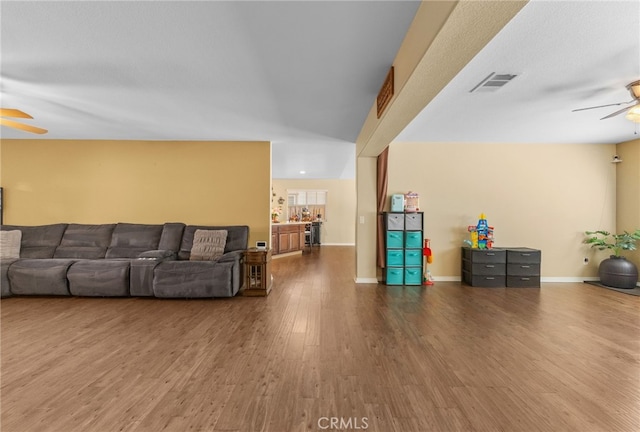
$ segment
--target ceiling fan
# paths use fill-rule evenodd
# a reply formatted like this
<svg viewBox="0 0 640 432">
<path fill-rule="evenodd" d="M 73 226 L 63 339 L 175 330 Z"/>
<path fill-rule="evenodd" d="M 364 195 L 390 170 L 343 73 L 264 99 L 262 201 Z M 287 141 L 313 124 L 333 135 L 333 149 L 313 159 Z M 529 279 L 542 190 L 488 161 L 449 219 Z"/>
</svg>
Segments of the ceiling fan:
<svg viewBox="0 0 640 432">
<path fill-rule="evenodd" d="M 607 119 L 618 115 L 627 112 L 626 118 L 636 123 L 640 123 L 640 79 L 627 85 L 626 87 L 630 92 L 633 98 L 631 101 L 583 108 L 572 110 L 572 112 L 587 110 L 612 106 L 627 105 L 631 103 L 636 103 L 632 106 L 623 108 L 600 119 L 602 120 Z"/>
<path fill-rule="evenodd" d="M 0 125 L 6 126 L 25 131 L 38 134 L 43 134 L 48 132 L 48 130 L 37 127 L 21 123 L 5 118 L 6 117 L 13 118 L 17 118 L 34 119 L 31 115 L 17 109 L 10 109 L 0 108 Z"/>
</svg>

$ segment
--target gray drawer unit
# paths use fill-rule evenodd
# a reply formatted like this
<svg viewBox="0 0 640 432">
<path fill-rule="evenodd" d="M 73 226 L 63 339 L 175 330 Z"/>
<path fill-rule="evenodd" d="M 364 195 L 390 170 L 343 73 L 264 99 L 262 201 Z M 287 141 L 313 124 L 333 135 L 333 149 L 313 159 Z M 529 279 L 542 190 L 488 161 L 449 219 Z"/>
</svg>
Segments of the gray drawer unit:
<svg viewBox="0 0 640 432">
<path fill-rule="evenodd" d="M 540 276 L 506 276 L 506 286 L 513 288 L 540 288 Z"/>
<path fill-rule="evenodd" d="M 506 263 L 506 249 L 501 248 L 485 249 L 475 249 L 464 247 L 462 249 L 462 258 L 476 263 Z"/>
<path fill-rule="evenodd" d="M 479 262 L 467 261 L 464 269 L 470 272 L 475 275 L 506 275 L 506 264 L 502 263 L 483 263 Z"/>
<path fill-rule="evenodd" d="M 472 286 L 485 287 L 540 287 L 541 261 L 541 250 L 521 247 L 508 248 L 476 249 L 462 247 L 461 273 L 463 282 Z"/>
<path fill-rule="evenodd" d="M 540 276 L 540 263 L 529 263 L 525 264 L 508 262 L 506 266 L 506 274 L 510 276 Z"/>
<path fill-rule="evenodd" d="M 506 282 L 506 250 L 497 248 L 493 249 L 475 249 L 463 247 L 462 252 L 461 274 L 463 282 L 471 286 L 484 287 L 504 287 Z"/>
<path fill-rule="evenodd" d="M 469 272 L 464 272 L 468 274 L 463 274 L 463 279 L 466 284 L 476 287 L 494 288 L 501 287 L 505 287 L 505 282 L 506 278 L 503 273 L 503 275 L 482 275 L 472 274 Z"/>
<path fill-rule="evenodd" d="M 507 287 L 536 288 L 540 288 L 541 260 L 541 250 L 522 247 L 520 248 L 508 248 L 507 253 L 506 283 Z"/>
<path fill-rule="evenodd" d="M 540 264 L 541 260 L 541 251 L 539 250 L 528 248 L 507 248 L 507 262 L 512 263 L 520 263 L 525 264 L 529 263 L 536 264 Z"/>
</svg>

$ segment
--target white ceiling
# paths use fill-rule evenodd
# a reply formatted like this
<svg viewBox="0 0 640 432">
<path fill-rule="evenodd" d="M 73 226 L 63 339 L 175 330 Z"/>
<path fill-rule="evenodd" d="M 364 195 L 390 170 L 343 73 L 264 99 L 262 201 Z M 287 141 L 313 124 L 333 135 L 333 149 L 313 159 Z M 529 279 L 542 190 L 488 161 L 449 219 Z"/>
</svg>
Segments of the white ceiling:
<svg viewBox="0 0 640 432">
<path fill-rule="evenodd" d="M 67 2 L 1 2 L 1 107 L 20 109 L 34 116 L 32 124 L 50 130 L 42 139 L 204 140 L 260 140 L 273 142 L 273 174 L 275 178 L 304 177 L 298 172 L 305 169 L 307 177 L 326 178 L 354 177 L 356 138 L 418 7 L 417 1 L 324 1 L 302 2 L 281 1 Z M 24 132 L 1 128 L 3 138 L 39 138 Z"/>
<path fill-rule="evenodd" d="M 629 121 L 622 115 L 605 120 L 601 118 L 624 107 L 615 106 L 572 113 L 572 109 L 631 101 L 632 97 L 625 86 L 640 78 L 640 1 L 538 1 L 530 1 L 501 31 L 436 97 L 405 129 L 395 140 L 400 141 L 445 142 L 565 143 L 617 143 L 637 138 L 638 125 Z M 469 92 L 492 72 L 519 75 L 496 92 Z"/>
<path fill-rule="evenodd" d="M 420 2 L 385 1 L 131 2 L 2 2 L 0 8 L 0 107 L 21 109 L 36 117 L 30 123 L 50 130 L 47 135 L 37 136 L 1 127 L 2 138 L 174 140 L 272 140 L 274 178 L 354 178 L 355 140 Z M 637 138 L 635 125 L 622 116 L 599 121 L 619 106 L 573 113 L 571 109 L 631 100 L 625 85 L 640 78 L 640 1 L 542 1 L 532 1 L 479 53 L 397 138 L 402 141 L 542 142 L 613 143 Z M 491 72 L 520 74 L 496 93 L 468 93 L 474 86 Z"/>
</svg>

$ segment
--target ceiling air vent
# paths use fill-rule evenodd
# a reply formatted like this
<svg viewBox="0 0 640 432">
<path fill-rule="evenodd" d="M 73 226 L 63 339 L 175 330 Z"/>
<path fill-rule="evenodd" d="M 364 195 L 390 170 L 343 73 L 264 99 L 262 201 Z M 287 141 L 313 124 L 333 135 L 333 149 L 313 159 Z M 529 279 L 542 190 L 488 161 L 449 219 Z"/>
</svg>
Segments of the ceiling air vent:
<svg viewBox="0 0 640 432">
<path fill-rule="evenodd" d="M 512 74 L 503 74 L 491 73 L 484 79 L 473 88 L 470 91 L 471 93 L 476 92 L 494 92 L 500 89 L 506 84 L 515 78 L 518 75 Z"/>
</svg>

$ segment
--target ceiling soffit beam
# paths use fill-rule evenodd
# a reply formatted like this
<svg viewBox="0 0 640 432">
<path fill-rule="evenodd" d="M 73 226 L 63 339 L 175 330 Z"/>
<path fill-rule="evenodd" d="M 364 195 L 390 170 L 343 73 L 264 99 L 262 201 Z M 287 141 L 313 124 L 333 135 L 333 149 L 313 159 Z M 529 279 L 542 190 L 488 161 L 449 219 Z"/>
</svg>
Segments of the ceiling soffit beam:
<svg viewBox="0 0 640 432">
<path fill-rule="evenodd" d="M 400 48 L 393 65 L 396 71 L 396 93 L 379 120 L 374 102 L 356 142 L 357 157 L 376 157 L 396 137 L 512 18 L 527 4 L 528 0 L 517 1 L 471 1 L 449 2 L 423 2 L 420 7 Z"/>
</svg>

